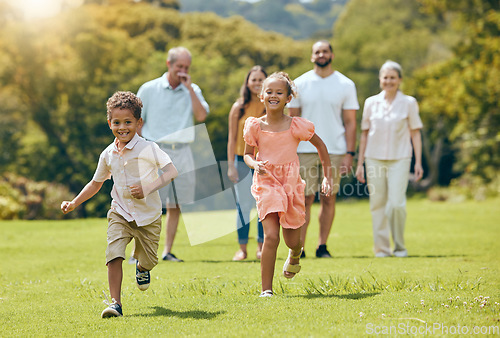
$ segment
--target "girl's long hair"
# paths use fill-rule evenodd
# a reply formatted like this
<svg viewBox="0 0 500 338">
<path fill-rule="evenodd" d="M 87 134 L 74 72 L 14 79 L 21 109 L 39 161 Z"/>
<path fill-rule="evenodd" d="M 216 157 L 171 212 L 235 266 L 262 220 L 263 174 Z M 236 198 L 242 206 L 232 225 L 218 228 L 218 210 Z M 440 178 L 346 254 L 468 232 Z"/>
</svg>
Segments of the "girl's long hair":
<svg viewBox="0 0 500 338">
<path fill-rule="evenodd" d="M 248 81 L 250 76 L 252 72 L 262 72 L 267 79 L 267 75 L 268 76 L 266 72 L 262 66 L 258 65 L 256 65 L 250 69 L 240 90 L 240 113 L 238 119 L 238 120 L 242 118 L 245 113 L 245 108 L 247 104 L 251 101 L 251 96 L 252 94 L 248 86 Z M 264 107 L 263 114 L 265 113 L 265 109 Z"/>
</svg>

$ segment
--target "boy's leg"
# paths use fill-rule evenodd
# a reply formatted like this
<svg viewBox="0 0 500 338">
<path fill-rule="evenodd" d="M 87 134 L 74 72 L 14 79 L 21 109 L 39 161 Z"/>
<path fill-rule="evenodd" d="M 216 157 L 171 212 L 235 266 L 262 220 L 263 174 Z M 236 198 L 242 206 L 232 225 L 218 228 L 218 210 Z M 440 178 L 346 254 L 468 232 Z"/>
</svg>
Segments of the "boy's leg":
<svg viewBox="0 0 500 338">
<path fill-rule="evenodd" d="M 148 290 L 150 283 L 150 271 L 158 264 L 158 257 L 157 255 L 159 244 L 161 229 L 161 216 L 149 225 L 137 227 L 134 230 L 134 241 L 135 245 L 134 250 L 137 258 L 136 269 L 136 279 L 137 287 L 142 291 Z"/>
<path fill-rule="evenodd" d="M 138 261 L 137 267 L 141 271 L 148 271 L 154 268 L 158 262 L 158 251 L 161 229 L 161 217 L 150 224 L 145 226 L 137 227 L 134 233 L 134 238 L 135 248 L 134 246 L 135 255 Z"/>
<path fill-rule="evenodd" d="M 122 257 L 118 257 L 109 261 L 107 264 L 108 270 L 108 280 L 111 298 L 112 298 L 112 302 L 106 301 L 104 302 L 109 306 L 101 312 L 101 318 L 118 317 L 123 315 L 121 304 L 121 286 L 123 273 L 122 270 L 122 263 L 124 259 Z"/>
<path fill-rule="evenodd" d="M 280 230 L 278 214 L 276 213 L 270 213 L 262 220 L 264 231 L 264 240 L 261 261 L 261 269 L 262 291 L 268 290 L 272 290 L 272 287 L 274 272 L 277 250 L 280 241 L 279 232 Z"/>
<path fill-rule="evenodd" d="M 108 225 L 107 236 L 108 245 L 106 249 L 106 263 L 108 271 L 108 282 L 109 284 L 111 297 L 115 299 L 121 306 L 121 298 L 120 293 L 123 273 L 122 270 L 122 262 L 126 257 L 125 250 L 127 245 L 133 237 L 133 230 L 130 226 L 129 222 L 125 220 L 122 216 L 112 209 L 107 214 Z"/>
<path fill-rule="evenodd" d="M 122 266 L 123 258 L 117 258 L 107 263 L 108 271 L 108 281 L 110 292 L 111 298 L 116 300 L 116 301 L 121 307 L 121 286 L 122 282 L 123 272 Z"/>
</svg>

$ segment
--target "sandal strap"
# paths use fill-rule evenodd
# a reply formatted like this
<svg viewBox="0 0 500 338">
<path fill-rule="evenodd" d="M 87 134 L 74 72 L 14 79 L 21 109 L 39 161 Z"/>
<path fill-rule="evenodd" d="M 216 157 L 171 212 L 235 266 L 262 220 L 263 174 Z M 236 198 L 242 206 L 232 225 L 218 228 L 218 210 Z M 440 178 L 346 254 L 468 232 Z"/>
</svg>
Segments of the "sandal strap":
<svg viewBox="0 0 500 338">
<path fill-rule="evenodd" d="M 297 274 L 301 269 L 301 266 L 298 264 L 288 264 L 284 270 L 285 271 L 291 273 Z"/>
<path fill-rule="evenodd" d="M 268 289 L 269 290 L 265 290 L 261 292 L 260 297 L 269 296 L 273 296 L 274 294 L 272 290 Z"/>
<path fill-rule="evenodd" d="M 293 252 L 292 249 L 289 249 L 289 257 L 293 259 L 299 259 L 303 251 L 303 248 L 301 248 L 300 253 L 296 256 L 292 256 Z"/>
</svg>

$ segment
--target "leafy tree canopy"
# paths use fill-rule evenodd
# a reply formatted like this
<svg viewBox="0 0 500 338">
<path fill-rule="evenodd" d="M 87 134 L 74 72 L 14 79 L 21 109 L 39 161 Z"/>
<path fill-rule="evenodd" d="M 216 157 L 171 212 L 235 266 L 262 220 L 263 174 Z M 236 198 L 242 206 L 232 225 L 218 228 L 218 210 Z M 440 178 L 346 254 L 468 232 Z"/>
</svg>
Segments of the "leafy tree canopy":
<svg viewBox="0 0 500 338">
<path fill-rule="evenodd" d="M 179 45 L 187 46 L 193 53 L 192 78 L 201 87 L 212 111 L 206 122 L 216 157 L 223 161 L 227 142 L 227 117 L 248 69 L 258 63 L 269 71 L 285 70 L 294 78 L 311 68 L 310 57 L 312 41 L 297 41 L 278 33 L 266 31 L 240 16 L 220 17 L 213 13 L 182 13 L 176 10 L 176 1 L 109 1 L 89 0 L 81 7 L 65 11 L 56 17 L 37 21 L 31 25 L 25 24 L 18 13 L 0 0 L 0 102 L 2 109 L 0 116 L 0 173 L 11 172 L 35 181 L 47 181 L 65 184 L 76 194 L 92 176 L 99 153 L 114 139 L 107 126 L 105 102 L 117 90 L 137 91 L 141 84 L 159 76 L 166 70 L 165 59 L 167 49 Z M 332 31 L 335 56 L 334 67 L 356 81 L 360 103 L 378 92 L 378 69 L 387 58 L 399 62 L 404 68 L 404 91 L 418 99 L 424 124 L 424 154 L 430 173 L 426 184 L 448 183 L 452 177 L 465 173 L 479 177 L 485 182 L 498 182 L 500 114 L 499 110 L 500 78 L 499 39 L 500 15 L 497 1 L 461 0 L 350 0 Z M 254 4 L 238 3 L 242 6 L 275 6 L 286 9 L 288 15 L 322 5 L 324 11 L 331 4 L 324 1 L 303 2 L 262 0 Z M 93 198 L 83 210 L 94 216 L 103 216 L 109 204 L 109 194 L 102 193 Z M 260 13 L 267 16 L 270 7 L 260 7 Z"/>
<path fill-rule="evenodd" d="M 289 0 L 262 0 L 254 2 L 249 2 L 238 0 L 180 0 L 181 12 L 213 12 L 222 17 L 241 16 L 265 30 L 278 32 L 295 39 L 308 39 L 312 37 L 324 38 L 331 37 L 331 30 L 332 26 L 348 0 L 317 0 L 311 1 Z"/>
<path fill-rule="evenodd" d="M 99 154 L 113 138 L 107 126 L 105 104 L 109 96 L 117 90 L 129 90 L 136 93 L 142 83 L 160 76 L 166 69 L 166 50 L 177 45 L 184 45 L 192 50 L 193 56 L 192 77 L 201 87 L 211 107 L 211 113 L 207 123 L 218 159 L 224 158 L 227 135 L 227 116 L 231 106 L 238 96 L 238 92 L 247 70 L 257 63 L 274 70 L 290 68 L 303 61 L 301 45 L 276 33 L 266 32 L 239 17 L 223 19 L 216 16 L 196 13 L 186 14 L 167 8 L 160 8 L 147 3 L 102 5 L 92 3 L 61 14 L 55 18 L 40 21 L 36 28 L 10 19 L 0 31 L 0 81 L 0 102 L 7 114 L 3 115 L 0 134 L 3 140 L 0 161 L 0 172 L 12 171 L 38 181 L 45 180 L 67 184 L 75 194 L 92 178 Z M 107 206 L 102 203 L 110 197 L 100 194 L 88 203 L 87 210 L 93 214 L 104 212 Z"/>
<path fill-rule="evenodd" d="M 452 1 L 421 0 L 426 12 L 450 21 L 453 28 L 461 34 L 460 42 L 454 46 L 454 56 L 443 62 L 427 66 L 417 71 L 412 86 L 420 100 L 422 111 L 427 120 L 428 125 L 433 126 L 430 135 L 432 144 L 448 141 L 458 156 L 454 169 L 460 173 L 465 173 L 482 178 L 486 182 L 499 181 L 498 170 L 500 166 L 500 104 L 498 100 L 500 92 L 500 16 L 498 1 L 460 0 Z"/>
</svg>

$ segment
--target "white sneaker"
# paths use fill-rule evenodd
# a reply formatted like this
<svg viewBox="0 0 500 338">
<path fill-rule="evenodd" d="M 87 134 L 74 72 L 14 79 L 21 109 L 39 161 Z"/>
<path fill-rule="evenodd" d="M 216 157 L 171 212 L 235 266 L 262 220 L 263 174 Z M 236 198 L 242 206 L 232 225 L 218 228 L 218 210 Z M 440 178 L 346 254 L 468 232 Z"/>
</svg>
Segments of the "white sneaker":
<svg viewBox="0 0 500 338">
<path fill-rule="evenodd" d="M 375 254 L 375 257 L 378 258 L 382 258 L 391 257 L 391 255 L 387 253 L 383 252 L 379 252 Z"/>
<path fill-rule="evenodd" d="M 395 257 L 408 257 L 408 252 L 406 250 L 402 250 L 400 251 L 394 251 L 393 254 Z"/>
</svg>

